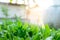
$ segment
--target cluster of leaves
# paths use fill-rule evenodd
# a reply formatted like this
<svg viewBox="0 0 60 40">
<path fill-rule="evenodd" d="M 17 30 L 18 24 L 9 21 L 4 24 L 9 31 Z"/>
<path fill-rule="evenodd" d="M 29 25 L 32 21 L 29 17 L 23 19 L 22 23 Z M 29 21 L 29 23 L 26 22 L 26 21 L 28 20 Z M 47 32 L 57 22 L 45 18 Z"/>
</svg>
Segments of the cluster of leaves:
<svg viewBox="0 0 60 40">
<path fill-rule="evenodd" d="M 2 24 L 0 24 L 0 40 L 46 40 L 47 38 L 52 36 L 52 39 L 50 40 L 60 40 L 60 30 L 57 30 L 57 31 L 54 29 L 50 29 L 48 25 L 46 23 L 45 28 L 40 27 L 40 26 L 29 24 L 25 22 L 23 22 L 19 19 L 15 20 L 14 22 L 11 20 L 6 20 L 8 21 L 4 20 Z"/>
</svg>

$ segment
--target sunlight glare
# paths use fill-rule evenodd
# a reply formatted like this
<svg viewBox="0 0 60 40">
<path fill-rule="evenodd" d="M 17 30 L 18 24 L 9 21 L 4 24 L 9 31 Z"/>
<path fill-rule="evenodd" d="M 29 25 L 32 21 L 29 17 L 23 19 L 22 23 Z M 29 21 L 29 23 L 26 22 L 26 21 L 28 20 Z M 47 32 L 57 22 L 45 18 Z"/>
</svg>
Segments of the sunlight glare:
<svg viewBox="0 0 60 40">
<path fill-rule="evenodd" d="M 44 25 L 43 21 L 44 11 L 48 9 L 49 7 L 53 5 L 53 1 L 51 0 L 35 0 L 36 2 L 35 3 L 31 0 L 29 2 L 28 8 L 29 7 L 30 7 L 29 9 L 30 9 L 30 11 L 30 13 L 29 18 L 31 22 L 35 24 L 36 23 L 40 25 Z M 34 8 L 34 7 L 37 3 L 38 6 Z M 31 8 L 33 9 L 31 9 L 30 8 Z M 38 20 L 39 20 L 39 21 L 38 22 Z"/>
</svg>

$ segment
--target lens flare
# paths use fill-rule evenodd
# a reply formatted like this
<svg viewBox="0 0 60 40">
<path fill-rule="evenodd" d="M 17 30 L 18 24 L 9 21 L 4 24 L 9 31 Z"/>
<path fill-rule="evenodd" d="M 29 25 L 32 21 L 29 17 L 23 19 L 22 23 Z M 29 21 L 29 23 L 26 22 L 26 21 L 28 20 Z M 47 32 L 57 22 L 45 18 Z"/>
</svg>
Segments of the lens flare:
<svg viewBox="0 0 60 40">
<path fill-rule="evenodd" d="M 41 25 L 39 24 L 43 25 L 44 24 L 43 21 L 44 14 L 45 10 L 47 10 L 52 4 L 53 6 L 53 1 L 51 0 L 35 0 L 35 2 L 32 0 L 30 0 L 28 6 L 27 6 L 30 12 L 29 13 L 28 17 L 31 22 L 35 24 L 35 23 Z"/>
</svg>

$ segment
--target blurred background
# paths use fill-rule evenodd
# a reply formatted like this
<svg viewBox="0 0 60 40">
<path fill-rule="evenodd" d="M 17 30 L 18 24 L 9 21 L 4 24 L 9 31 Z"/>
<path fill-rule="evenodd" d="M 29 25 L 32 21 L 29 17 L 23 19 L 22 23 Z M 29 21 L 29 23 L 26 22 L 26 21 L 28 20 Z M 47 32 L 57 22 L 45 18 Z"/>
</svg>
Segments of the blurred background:
<svg viewBox="0 0 60 40">
<path fill-rule="evenodd" d="M 21 21 L 26 21 L 30 23 L 35 24 L 41 25 L 49 23 L 47 24 L 52 25 L 54 25 L 54 27 L 59 28 L 60 26 L 60 0 L 0 0 L 0 23 L 1 23 L 3 18 L 5 18 L 5 14 L 4 16 L 2 9 L 5 8 L 9 9 L 8 10 L 8 18 L 12 19 L 13 21 L 15 19 L 15 15 L 21 18 L 23 20 Z"/>
</svg>

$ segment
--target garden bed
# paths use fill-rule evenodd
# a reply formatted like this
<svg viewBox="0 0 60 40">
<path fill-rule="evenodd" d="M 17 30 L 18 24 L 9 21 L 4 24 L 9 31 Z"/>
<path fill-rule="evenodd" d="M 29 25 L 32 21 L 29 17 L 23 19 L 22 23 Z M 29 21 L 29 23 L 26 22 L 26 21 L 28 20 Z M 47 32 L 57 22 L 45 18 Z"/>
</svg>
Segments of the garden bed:
<svg viewBox="0 0 60 40">
<path fill-rule="evenodd" d="M 42 26 L 35 25 L 27 23 L 28 22 L 22 22 L 18 17 L 13 23 L 13 21 L 9 19 L 7 20 L 8 19 L 3 19 L 3 22 L 2 23 L 4 24 L 0 24 L 0 40 L 60 40 L 60 30 L 58 30 L 60 29 L 56 30 L 53 28 L 49 28 L 49 25 L 47 23 L 44 27 L 46 28 L 42 28 Z"/>
</svg>

